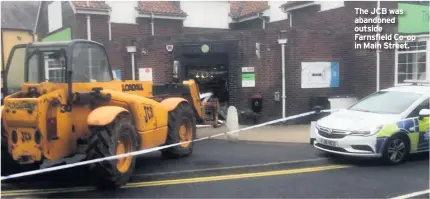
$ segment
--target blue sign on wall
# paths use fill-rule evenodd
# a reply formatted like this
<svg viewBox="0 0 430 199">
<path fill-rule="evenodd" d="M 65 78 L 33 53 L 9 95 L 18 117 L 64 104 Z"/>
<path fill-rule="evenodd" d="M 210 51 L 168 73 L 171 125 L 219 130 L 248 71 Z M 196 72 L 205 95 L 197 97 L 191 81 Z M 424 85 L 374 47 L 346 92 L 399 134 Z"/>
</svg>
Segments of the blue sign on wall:
<svg viewBox="0 0 430 199">
<path fill-rule="evenodd" d="M 330 83 L 330 87 L 339 87 L 339 63 L 337 62 L 331 62 L 331 79 L 330 77 L 331 82 Z"/>
</svg>

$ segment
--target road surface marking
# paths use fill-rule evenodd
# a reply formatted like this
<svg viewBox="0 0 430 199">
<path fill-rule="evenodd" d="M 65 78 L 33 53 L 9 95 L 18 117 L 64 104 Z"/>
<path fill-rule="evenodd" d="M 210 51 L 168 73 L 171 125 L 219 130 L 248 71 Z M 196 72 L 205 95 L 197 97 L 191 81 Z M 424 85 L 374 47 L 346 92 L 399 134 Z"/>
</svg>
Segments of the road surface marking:
<svg viewBox="0 0 430 199">
<path fill-rule="evenodd" d="M 390 198 L 393 199 L 405 199 L 415 197 L 420 195 L 424 195 L 425 194 L 430 193 L 430 189 L 426 190 L 425 190 L 411 193 L 403 195 L 401 195 L 396 197 Z"/>
<path fill-rule="evenodd" d="M 351 167 L 346 165 L 330 165 L 328 166 L 312 167 L 296 169 L 281 170 L 277 171 L 261 172 L 252 173 L 236 174 L 225 175 L 215 176 L 204 177 L 190 178 L 171 180 L 166 180 L 147 182 L 130 183 L 123 187 L 125 188 L 142 187 L 155 186 L 167 185 L 182 184 L 191 183 L 206 182 L 213 181 L 230 180 L 247 178 L 262 177 L 282 175 L 288 175 L 302 173 L 315 172 L 320 171 L 337 169 Z"/>
<path fill-rule="evenodd" d="M 132 176 L 150 176 L 165 175 L 174 174 L 189 173 L 207 171 L 226 170 L 233 169 L 248 168 L 257 167 L 270 166 L 286 164 L 298 163 L 307 162 L 312 162 L 316 161 L 325 160 L 328 158 L 316 158 L 312 159 L 296 160 L 289 161 L 273 162 L 260 164 L 242 165 L 237 166 L 219 167 L 202 169 L 184 170 L 168 172 L 149 173 L 147 174 L 135 174 Z"/>
<path fill-rule="evenodd" d="M 338 169 L 352 167 L 347 165 L 329 165 L 327 166 L 311 167 L 295 169 L 281 170 L 276 171 L 260 172 L 239 174 L 235 174 L 215 176 L 203 177 L 189 178 L 169 180 L 164 180 L 143 182 L 129 183 L 122 187 L 122 189 L 130 188 L 147 187 L 168 185 L 172 185 L 192 183 L 208 182 L 212 181 L 231 180 L 248 178 L 263 177 L 271 176 L 288 175 L 303 173 L 307 173 L 314 172 Z M 63 193 L 78 192 L 91 191 L 97 189 L 94 187 L 74 187 L 70 188 L 43 189 L 26 190 L 22 190 L 2 191 L 1 194 L 2 197 L 12 196 L 27 195 L 37 195 L 44 194 Z"/>
<path fill-rule="evenodd" d="M 260 164 L 240 165 L 236 166 L 218 167 L 202 169 L 183 170 L 168 172 L 162 172 L 134 174 L 132 176 L 136 177 L 151 176 L 158 176 L 174 174 L 190 173 L 208 171 L 226 170 L 233 169 L 250 168 L 257 167 L 272 166 L 277 165 L 288 164 L 310 162 L 314 162 L 323 160 L 327 160 L 327 158 L 313 158 L 315 159 L 294 160 L 287 161 L 273 162 L 266 163 Z M 2 183 L 2 187 L 10 185 L 13 186 L 13 184 L 7 183 Z M 45 182 L 47 181 L 42 181 Z"/>
</svg>

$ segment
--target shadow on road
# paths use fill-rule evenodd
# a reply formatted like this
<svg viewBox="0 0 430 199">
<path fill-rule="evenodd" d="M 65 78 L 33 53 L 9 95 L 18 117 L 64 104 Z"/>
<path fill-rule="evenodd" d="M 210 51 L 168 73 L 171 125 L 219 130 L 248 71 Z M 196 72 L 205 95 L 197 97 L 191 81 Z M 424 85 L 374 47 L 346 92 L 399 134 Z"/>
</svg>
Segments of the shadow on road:
<svg viewBox="0 0 430 199">
<path fill-rule="evenodd" d="M 348 164 L 361 167 L 365 167 L 386 166 L 390 166 L 386 164 L 380 159 L 376 158 L 368 158 L 352 157 L 333 154 L 329 154 L 320 152 L 318 152 L 318 156 L 328 158 L 328 161 L 334 164 Z M 429 163 L 429 152 L 425 152 L 427 153 L 410 154 L 408 158 L 404 163 L 407 164 L 413 164 L 419 162 L 425 162 Z"/>
</svg>

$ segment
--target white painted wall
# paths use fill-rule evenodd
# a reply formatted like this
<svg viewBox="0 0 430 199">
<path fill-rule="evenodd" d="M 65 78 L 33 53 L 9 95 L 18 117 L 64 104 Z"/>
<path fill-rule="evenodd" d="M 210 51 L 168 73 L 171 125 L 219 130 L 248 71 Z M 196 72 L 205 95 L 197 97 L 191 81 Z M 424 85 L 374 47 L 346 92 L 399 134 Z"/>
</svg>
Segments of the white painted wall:
<svg viewBox="0 0 430 199">
<path fill-rule="evenodd" d="M 187 13 L 188 17 L 183 23 L 184 27 L 189 27 L 210 28 L 217 28 L 228 29 L 229 27 L 230 18 L 228 15 L 230 11 L 230 4 L 226 1 L 180 1 L 180 6 L 183 11 Z"/>
<path fill-rule="evenodd" d="M 104 1 L 112 8 L 111 13 L 111 15 L 110 22 L 115 23 L 119 23 L 136 24 L 136 20 L 137 12 L 135 8 L 137 7 L 137 2 L 139 1 Z"/>
<path fill-rule="evenodd" d="M 320 12 L 329 10 L 337 8 L 344 7 L 344 1 L 317 1 L 315 2 L 321 5 L 321 9 Z"/>
<path fill-rule="evenodd" d="M 62 22 L 62 1 L 52 1 L 48 6 L 48 26 L 49 32 L 54 31 L 58 29 L 63 27 Z"/>
<path fill-rule="evenodd" d="M 283 10 L 279 7 L 286 2 L 284 1 L 268 1 L 270 8 L 264 12 L 264 15 L 270 17 L 270 22 L 274 22 L 288 19 L 288 15 L 282 11 Z M 316 1 L 315 3 L 320 5 L 322 7 L 321 8 L 320 12 L 338 8 L 343 7 L 344 7 L 344 1 Z"/>
<path fill-rule="evenodd" d="M 274 22 L 283 20 L 288 19 L 288 17 L 287 13 L 284 13 L 280 7 L 283 4 L 285 4 L 285 1 L 268 1 L 270 8 L 264 12 L 264 16 L 266 16 L 270 17 L 270 22 Z"/>
</svg>

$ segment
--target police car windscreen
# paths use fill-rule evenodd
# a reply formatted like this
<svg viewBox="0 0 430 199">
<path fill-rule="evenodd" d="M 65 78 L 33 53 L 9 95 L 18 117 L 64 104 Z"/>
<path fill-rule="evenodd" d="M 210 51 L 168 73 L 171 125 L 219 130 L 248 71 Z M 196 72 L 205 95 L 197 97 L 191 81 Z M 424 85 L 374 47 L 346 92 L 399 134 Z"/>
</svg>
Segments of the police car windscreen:
<svg viewBox="0 0 430 199">
<path fill-rule="evenodd" d="M 394 91 L 381 91 L 367 97 L 353 106 L 348 109 L 352 110 L 375 113 L 388 114 L 399 114 L 403 112 L 423 95 L 416 93 L 410 93 Z"/>
</svg>

